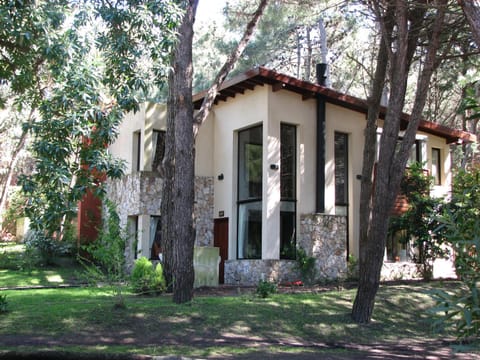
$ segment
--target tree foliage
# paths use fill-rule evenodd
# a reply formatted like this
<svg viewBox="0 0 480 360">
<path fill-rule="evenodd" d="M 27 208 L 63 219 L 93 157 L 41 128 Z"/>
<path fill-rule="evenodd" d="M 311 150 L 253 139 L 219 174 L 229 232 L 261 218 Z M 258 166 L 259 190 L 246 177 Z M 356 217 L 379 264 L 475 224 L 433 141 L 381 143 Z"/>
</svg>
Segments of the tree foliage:
<svg viewBox="0 0 480 360">
<path fill-rule="evenodd" d="M 56 233 L 61 236 L 62 224 L 75 214 L 77 203 L 90 188 L 98 195 L 102 194 L 101 181 L 103 177 L 117 177 L 121 175 L 121 163 L 108 155 L 107 147 L 116 138 L 118 125 L 126 112 L 138 109 L 139 102 L 147 96 L 152 88 L 165 81 L 165 64 L 175 40 L 175 28 L 182 12 L 171 2 L 154 0 L 74 2 L 58 0 L 47 1 L 3 2 L 0 8 L 1 33 L 0 80 L 9 90 L 17 109 L 28 108 L 35 116 L 25 127 L 33 136 L 32 154 L 35 158 L 35 173 L 22 179 L 23 188 L 30 198 L 25 211 L 33 221 L 32 226 L 50 235 Z M 0 104 L 7 104 L 3 96 Z"/>
<path fill-rule="evenodd" d="M 404 213 L 391 219 L 389 227 L 389 233 L 393 235 L 398 232 L 403 232 L 402 240 L 406 243 L 412 241 L 414 247 L 417 251 L 416 262 L 422 265 L 422 274 L 425 279 L 430 280 L 433 274 L 433 261 L 437 258 L 447 257 L 448 253 L 446 249 L 442 244 L 442 237 L 434 237 L 434 231 L 438 226 L 436 218 L 441 208 L 444 199 L 432 197 L 430 193 L 432 186 L 432 179 L 423 169 L 421 163 L 414 163 L 407 169 L 400 186 L 400 193 L 405 195 L 409 206 L 408 210 Z"/>
<path fill-rule="evenodd" d="M 452 244 L 455 254 L 455 264 L 456 272 L 463 285 L 453 292 L 439 290 L 433 293 L 434 298 L 438 304 L 431 311 L 440 317 L 436 325 L 453 325 L 458 338 L 478 337 L 480 333 L 480 222 L 480 167 L 477 166 L 469 171 L 461 171 L 455 176 L 453 188 L 452 200 L 439 219 L 441 224 L 439 228 L 439 234 Z"/>
</svg>

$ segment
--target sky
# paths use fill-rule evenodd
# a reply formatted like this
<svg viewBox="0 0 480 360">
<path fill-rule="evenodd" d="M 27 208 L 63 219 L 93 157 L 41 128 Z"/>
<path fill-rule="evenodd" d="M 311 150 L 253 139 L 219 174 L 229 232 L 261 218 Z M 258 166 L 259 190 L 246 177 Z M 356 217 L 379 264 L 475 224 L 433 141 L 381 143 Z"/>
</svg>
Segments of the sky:
<svg viewBox="0 0 480 360">
<path fill-rule="evenodd" d="M 227 1 L 225 0 L 199 0 L 199 3 L 197 9 L 196 21 L 203 22 L 209 21 L 211 20 L 218 19 L 221 15 L 222 10 L 225 5 Z"/>
</svg>

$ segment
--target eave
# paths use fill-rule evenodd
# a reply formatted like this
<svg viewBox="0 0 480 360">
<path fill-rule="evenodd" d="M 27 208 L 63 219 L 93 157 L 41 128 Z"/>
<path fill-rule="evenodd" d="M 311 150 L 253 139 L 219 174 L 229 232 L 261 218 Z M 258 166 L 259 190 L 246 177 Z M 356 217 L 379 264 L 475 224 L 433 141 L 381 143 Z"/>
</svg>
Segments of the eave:
<svg viewBox="0 0 480 360">
<path fill-rule="evenodd" d="M 258 67 L 250 70 L 227 81 L 222 85 L 215 99 L 214 104 L 227 100 L 234 97 L 238 94 L 242 94 L 247 90 L 252 90 L 257 86 L 271 85 L 274 92 L 275 91 L 287 90 L 301 95 L 303 100 L 314 99 L 318 96 L 322 97 L 329 103 L 333 104 L 366 114 L 368 111 L 368 101 L 342 93 L 326 87 L 305 81 L 262 67 Z M 442 125 L 428 121 L 422 120 L 419 125 L 418 130 L 424 132 L 444 138 L 447 143 L 454 143 L 465 142 L 470 143 L 478 140 L 474 134 L 459 130 L 452 129 Z M 199 109 L 207 92 L 203 91 L 193 96 L 195 109 Z M 410 119 L 409 115 L 404 113 L 402 116 L 402 127 L 405 128 Z M 379 118 L 384 118 L 386 113 L 387 108 L 382 108 Z"/>
</svg>

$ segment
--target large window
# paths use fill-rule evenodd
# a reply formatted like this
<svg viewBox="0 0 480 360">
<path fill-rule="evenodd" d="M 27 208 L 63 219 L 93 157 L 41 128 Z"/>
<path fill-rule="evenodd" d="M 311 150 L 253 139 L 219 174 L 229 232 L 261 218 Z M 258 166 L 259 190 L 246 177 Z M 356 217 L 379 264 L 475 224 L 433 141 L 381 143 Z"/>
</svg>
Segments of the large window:
<svg viewBox="0 0 480 360">
<path fill-rule="evenodd" d="M 433 177 L 435 186 L 436 185 L 441 185 L 441 152 L 439 148 L 432 148 L 432 157 L 431 162 L 432 160 L 431 172 L 431 176 Z"/>
<path fill-rule="evenodd" d="M 411 149 L 408 161 L 407 162 L 407 166 L 416 163 L 420 163 L 423 161 L 421 147 L 422 149 L 422 143 L 420 140 L 416 140 Z"/>
<path fill-rule="evenodd" d="M 134 259 L 137 259 L 139 251 L 138 246 L 138 216 L 128 216 L 127 221 L 128 237 L 130 238 L 130 242 L 132 245 L 132 250 L 134 255 Z"/>
<path fill-rule="evenodd" d="M 132 160 L 132 172 L 137 172 L 141 170 L 141 135 L 140 131 L 137 131 L 133 133 L 133 139 Z"/>
<path fill-rule="evenodd" d="M 262 172 L 263 168 L 262 163 L 263 146 L 262 135 L 263 126 L 258 126 L 238 132 L 238 230 L 237 257 L 240 259 L 260 259 L 262 251 Z"/>
<path fill-rule="evenodd" d="M 337 132 L 335 132 L 334 137 L 334 147 L 335 169 L 334 171 L 335 175 L 335 202 L 336 206 L 348 206 L 348 134 Z"/>
<path fill-rule="evenodd" d="M 150 254 L 150 259 L 155 260 L 162 260 L 161 257 L 162 252 L 161 249 L 161 216 L 150 216 L 150 232 L 149 236 Z"/>
<path fill-rule="evenodd" d="M 165 131 L 153 130 L 152 137 L 152 171 L 159 171 L 164 157 L 165 149 Z"/>
<path fill-rule="evenodd" d="M 281 193 L 280 216 L 280 259 L 296 259 L 296 126 L 285 124 L 281 124 L 281 142 L 280 155 L 281 159 L 280 170 L 280 183 Z"/>
</svg>

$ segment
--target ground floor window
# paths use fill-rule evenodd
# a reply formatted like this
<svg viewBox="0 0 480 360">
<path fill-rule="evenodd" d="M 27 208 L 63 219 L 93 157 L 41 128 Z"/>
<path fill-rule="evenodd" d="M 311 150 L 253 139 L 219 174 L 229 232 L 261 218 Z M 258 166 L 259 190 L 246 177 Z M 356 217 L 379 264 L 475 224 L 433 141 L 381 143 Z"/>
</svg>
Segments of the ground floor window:
<svg viewBox="0 0 480 360">
<path fill-rule="evenodd" d="M 134 255 L 134 259 L 137 259 L 139 251 L 138 246 L 138 216 L 128 216 L 127 221 L 128 237 L 130 238 L 130 242 L 132 245 L 132 250 Z"/>
<path fill-rule="evenodd" d="M 262 219 L 263 165 L 263 127 L 260 125 L 238 132 L 238 214 L 237 259 L 260 259 L 262 252 Z"/>
<path fill-rule="evenodd" d="M 262 203 L 257 201 L 256 202 L 244 203 L 239 205 L 238 214 L 238 237 L 239 241 L 238 248 L 238 259 L 261 259 L 262 249 Z"/>
<path fill-rule="evenodd" d="M 280 130 L 280 190 L 281 194 L 280 213 L 280 259 L 289 259 L 294 260 L 296 256 L 296 166 L 296 126 L 282 123 Z"/>
<path fill-rule="evenodd" d="M 388 235 L 387 239 L 386 256 L 388 261 L 405 261 L 409 260 L 407 255 L 408 251 L 409 243 L 406 237 L 406 230 L 401 230 L 395 232 Z"/>
<path fill-rule="evenodd" d="M 161 216 L 150 216 L 150 232 L 149 236 L 150 252 L 150 260 L 160 260 L 160 254 L 162 253 L 161 248 Z"/>
</svg>

